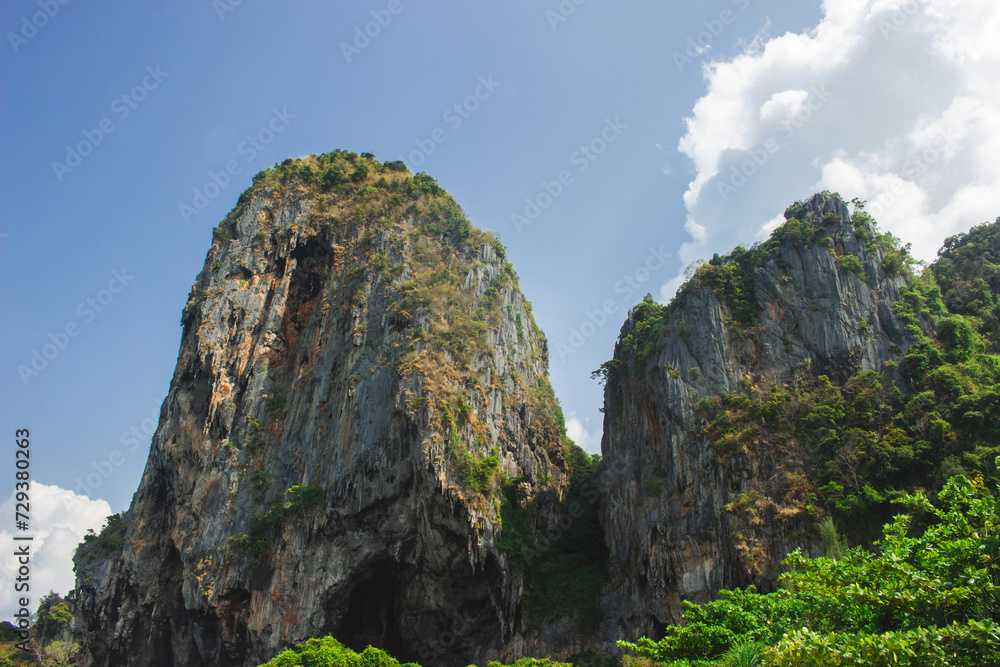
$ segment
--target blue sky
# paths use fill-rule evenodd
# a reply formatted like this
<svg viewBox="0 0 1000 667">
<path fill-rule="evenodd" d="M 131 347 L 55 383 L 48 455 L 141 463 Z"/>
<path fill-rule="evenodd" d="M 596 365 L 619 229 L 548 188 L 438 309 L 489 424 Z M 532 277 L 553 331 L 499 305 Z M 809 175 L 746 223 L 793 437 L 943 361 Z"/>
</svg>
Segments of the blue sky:
<svg viewBox="0 0 1000 667">
<path fill-rule="evenodd" d="M 494 2 L 386 0 L 346 3 L 217 0 L 83 3 L 79 0 L 11 0 L 0 8 L 3 36 L 0 54 L 0 212 L 3 330 L 0 425 L 9 437 L 17 427 L 32 429 L 32 475 L 57 511 L 48 511 L 52 584 L 39 587 L 65 589 L 65 566 L 54 563 L 82 529 L 58 517 L 99 517 L 127 508 L 145 465 L 150 436 L 171 379 L 180 340 L 179 317 L 216 225 L 259 171 L 286 158 L 341 148 L 407 162 L 412 171 L 427 171 L 455 197 L 476 225 L 498 232 L 551 346 L 551 375 L 576 439 L 590 451 L 599 451 L 601 390 L 589 373 L 609 357 L 626 311 L 648 292 L 667 300 L 689 262 L 760 238 L 788 204 L 823 187 L 880 202 L 875 215 L 928 259 L 945 236 L 999 215 L 997 149 L 997 8 L 981 0 L 839 0 L 796 2 L 729 0 L 702 2 L 559 0 Z M 220 176 L 230 160 L 236 175 Z"/>
</svg>

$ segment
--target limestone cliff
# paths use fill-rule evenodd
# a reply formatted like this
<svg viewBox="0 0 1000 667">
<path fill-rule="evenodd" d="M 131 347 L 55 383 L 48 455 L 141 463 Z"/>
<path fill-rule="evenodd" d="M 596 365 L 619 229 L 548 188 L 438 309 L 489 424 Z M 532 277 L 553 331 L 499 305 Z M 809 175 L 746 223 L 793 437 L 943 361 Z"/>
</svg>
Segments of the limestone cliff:
<svg viewBox="0 0 1000 667">
<path fill-rule="evenodd" d="M 606 494 L 601 517 L 611 555 L 620 566 L 604 601 L 605 637 L 659 636 L 663 625 L 680 620 L 681 600 L 708 601 L 719 589 L 754 584 L 761 590 L 773 589 L 780 559 L 798 545 L 815 554 L 822 548 L 809 502 L 811 483 L 806 470 L 810 452 L 794 443 L 777 446 L 751 427 L 723 443 L 712 436 L 705 414 L 713 398 L 732 392 L 761 396 L 761 388 L 776 383 L 813 381 L 823 374 L 837 385 L 862 370 L 875 369 L 902 383 L 896 364 L 913 341 L 914 332 L 892 309 L 906 283 L 900 264 L 900 248 L 893 238 L 877 236 L 864 215 L 853 217 L 840 197 L 823 193 L 788 208 L 785 223 L 766 244 L 711 261 L 697 269 L 668 307 L 647 301 L 633 309 L 623 327 L 612 361 L 604 366 L 605 385 L 602 483 Z"/>
<path fill-rule="evenodd" d="M 339 152 L 281 163 L 260 174 L 219 228 L 182 317 L 183 332 L 177 364 L 139 489 L 116 530 L 121 541 L 105 537 L 82 546 L 76 557 L 79 614 L 86 625 L 87 665 L 257 665 L 291 643 L 331 633 L 351 646 L 378 645 L 402 659 L 420 660 L 425 665 L 465 664 L 550 648 L 528 631 L 521 572 L 497 546 L 502 480 L 515 480 L 532 501 L 530 521 L 544 525 L 567 490 L 569 470 L 562 418 L 547 378 L 546 344 L 498 240 L 471 227 L 454 201 L 423 173 L 412 177 L 401 163 L 380 163 L 371 156 Z"/>
</svg>

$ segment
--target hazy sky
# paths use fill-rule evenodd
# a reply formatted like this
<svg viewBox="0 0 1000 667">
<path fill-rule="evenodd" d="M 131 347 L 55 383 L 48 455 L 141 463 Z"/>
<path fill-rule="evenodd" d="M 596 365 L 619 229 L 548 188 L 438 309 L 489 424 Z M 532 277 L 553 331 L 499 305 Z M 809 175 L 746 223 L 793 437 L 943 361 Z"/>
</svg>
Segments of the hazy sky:
<svg viewBox="0 0 1000 667">
<path fill-rule="evenodd" d="M 867 199 L 877 219 L 929 260 L 944 237 L 1000 215 L 1000 10 L 995 0 L 665 1 L 549 0 L 496 2 L 384 0 L 370 2 L 154 1 L 9 0 L 0 9 L 5 44 L 0 45 L 0 186 L 3 343 L 0 355 L 3 433 L 11 440 L 17 427 L 32 431 L 33 520 L 37 553 L 35 593 L 71 588 L 68 557 L 84 529 L 127 507 L 140 478 L 180 342 L 179 316 L 211 242 L 211 229 L 230 210 L 255 173 L 289 157 L 343 148 L 405 163 L 438 179 L 478 226 L 495 230 L 506 245 L 550 345 L 551 374 L 574 438 L 589 451 L 599 451 L 601 390 L 589 373 L 609 357 L 626 311 L 647 293 L 668 299 L 686 263 L 760 238 L 789 203 L 824 188 Z M 0 557 L 0 615 L 11 609 L 13 563 Z M 9 541 L 14 519 L 12 501 L 3 505 L 0 540 Z M 13 445 L 9 446 L 8 475 L 0 499 L 14 487 Z M 235 177 L 220 176 L 229 160 L 239 165 Z"/>
</svg>

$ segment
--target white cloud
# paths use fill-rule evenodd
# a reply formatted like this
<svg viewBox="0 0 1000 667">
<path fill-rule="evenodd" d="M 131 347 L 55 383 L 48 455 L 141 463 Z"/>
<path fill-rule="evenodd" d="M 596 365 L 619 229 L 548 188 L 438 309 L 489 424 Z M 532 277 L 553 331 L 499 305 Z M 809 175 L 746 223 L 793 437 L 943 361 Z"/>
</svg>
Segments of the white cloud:
<svg viewBox="0 0 1000 667">
<path fill-rule="evenodd" d="M 1000 4 L 990 0 L 824 0 L 822 21 L 809 31 L 759 39 L 734 58 L 705 65 L 706 94 L 696 102 L 677 148 L 691 159 L 696 173 L 683 198 L 688 211 L 685 228 L 693 238 L 680 249 L 682 265 L 759 239 L 760 232 L 772 228 L 786 205 L 824 188 L 864 199 L 883 228 L 910 242 L 918 258 L 932 260 L 945 237 L 1000 216 L 1000 39 Z M 660 297 L 667 300 L 682 281 L 680 275 L 663 286 Z"/>
<path fill-rule="evenodd" d="M 580 447 L 589 453 L 601 453 L 602 426 L 594 431 L 588 431 L 587 428 L 589 424 L 590 417 L 580 420 L 575 411 L 570 413 L 566 421 L 567 435 Z"/>
<path fill-rule="evenodd" d="M 30 530 L 16 536 L 31 535 L 34 539 L 29 542 L 31 555 L 29 579 L 30 592 L 15 592 L 15 579 L 19 565 L 14 554 L 14 545 L 23 544 L 13 540 L 15 533 L 11 531 L 15 520 L 16 500 L 13 492 L 0 506 L 0 516 L 7 527 L 0 531 L 0 543 L 5 547 L 0 560 L 0 620 L 10 620 L 17 608 L 16 600 L 26 593 L 30 598 L 29 610 L 33 613 L 37 608 L 38 602 L 51 590 L 64 595 L 74 587 L 72 556 L 89 528 L 99 531 L 112 508 L 105 500 L 94 500 L 59 487 L 32 482 L 30 490 Z"/>
<path fill-rule="evenodd" d="M 761 106 L 759 114 L 762 123 L 772 123 L 777 122 L 786 117 L 791 117 L 801 112 L 809 96 L 809 91 L 798 89 L 794 90 L 787 90 L 774 94 Z"/>
</svg>

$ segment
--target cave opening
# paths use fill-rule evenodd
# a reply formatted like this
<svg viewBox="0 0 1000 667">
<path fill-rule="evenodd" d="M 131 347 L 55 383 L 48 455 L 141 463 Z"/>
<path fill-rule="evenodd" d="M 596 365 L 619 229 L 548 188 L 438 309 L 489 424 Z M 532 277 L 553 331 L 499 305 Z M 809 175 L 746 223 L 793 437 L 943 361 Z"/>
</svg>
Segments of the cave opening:
<svg viewBox="0 0 1000 667">
<path fill-rule="evenodd" d="M 348 648 L 361 653 L 369 645 L 383 649 L 402 663 L 413 660 L 401 636 L 397 602 L 399 598 L 399 573 L 396 565 L 388 560 L 375 565 L 366 578 L 351 591 L 347 611 L 335 636 Z"/>
</svg>

